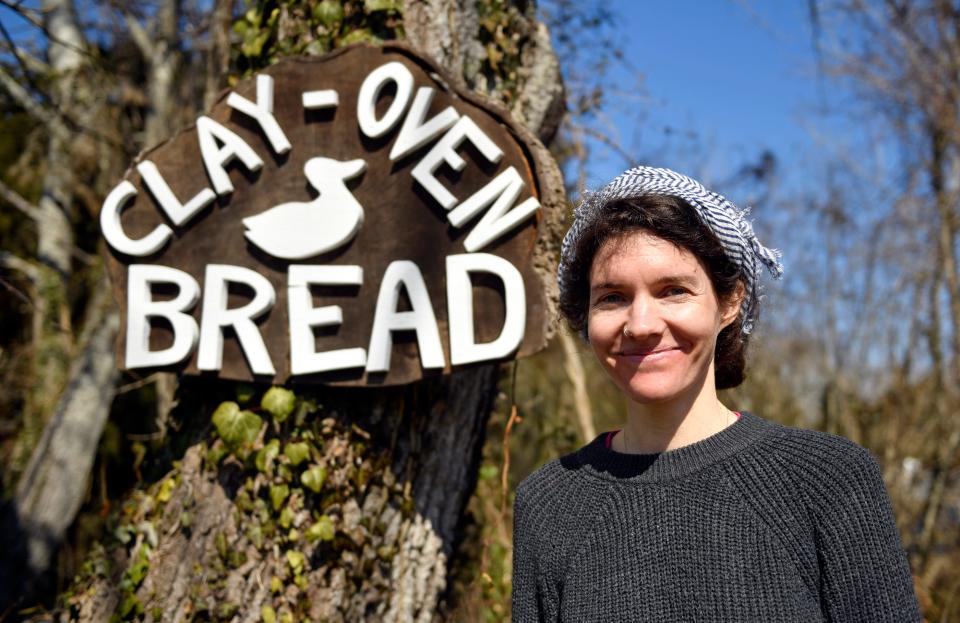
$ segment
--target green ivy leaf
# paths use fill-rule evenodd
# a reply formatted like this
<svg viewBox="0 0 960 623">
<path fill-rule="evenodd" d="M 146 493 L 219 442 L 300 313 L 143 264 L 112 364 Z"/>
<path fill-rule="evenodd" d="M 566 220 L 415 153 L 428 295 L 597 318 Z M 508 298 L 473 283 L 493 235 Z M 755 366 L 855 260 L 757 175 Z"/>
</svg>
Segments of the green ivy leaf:
<svg viewBox="0 0 960 623">
<path fill-rule="evenodd" d="M 273 439 L 257 452 L 255 459 L 255 464 L 258 471 L 262 473 L 267 471 L 273 461 L 279 454 L 280 443 L 278 439 Z"/>
<path fill-rule="evenodd" d="M 144 607 L 135 594 L 127 594 L 124 598 L 117 610 L 120 615 L 120 620 L 125 620 L 130 614 L 134 613 L 138 616 L 143 613 Z"/>
<path fill-rule="evenodd" d="M 301 552 L 293 550 L 288 550 L 285 554 L 288 563 L 294 574 L 299 575 L 304 569 L 306 561 L 305 557 Z"/>
<path fill-rule="evenodd" d="M 399 11 L 399 3 L 395 0 L 364 0 L 364 11 L 368 14 L 379 11 Z"/>
<path fill-rule="evenodd" d="M 275 386 L 269 389 L 264 395 L 261 401 L 261 407 L 270 413 L 276 422 L 281 423 L 286 420 L 293 411 L 296 405 L 296 397 L 294 393 L 284 388 Z"/>
<path fill-rule="evenodd" d="M 284 454 L 290 461 L 291 465 L 296 466 L 308 459 L 310 455 L 308 443 L 299 442 L 294 443 L 287 443 L 284 448 Z"/>
<path fill-rule="evenodd" d="M 341 3 L 337 0 L 324 0 L 313 7 L 313 18 L 325 26 L 329 28 L 343 21 L 344 13 Z"/>
<path fill-rule="evenodd" d="M 226 559 L 228 552 L 228 545 L 225 534 L 222 532 L 218 532 L 215 538 L 215 545 L 218 553 L 221 559 Z"/>
<path fill-rule="evenodd" d="M 375 36 L 370 29 L 362 28 L 353 30 L 340 39 L 339 46 L 343 47 L 355 43 L 368 42 L 366 43 L 379 44 L 383 41 L 376 36 Z"/>
<path fill-rule="evenodd" d="M 272 506 L 275 511 L 279 510 L 289 494 L 289 487 L 285 484 L 280 485 L 271 485 L 269 491 Z"/>
<path fill-rule="evenodd" d="M 167 478 L 162 482 L 155 499 L 159 502 L 164 503 L 170 500 L 172 492 L 176 485 L 176 480 L 173 478 Z"/>
<path fill-rule="evenodd" d="M 126 573 L 134 589 L 140 586 L 146 576 L 149 569 L 149 549 L 142 545 L 138 550 L 136 556 L 136 561 L 129 569 Z"/>
<path fill-rule="evenodd" d="M 247 535 L 249 539 L 254 546 L 259 549 L 263 546 L 263 532 L 259 524 L 254 524 L 249 527 L 247 531 Z"/>
<path fill-rule="evenodd" d="M 213 415 L 212 420 L 219 435 L 225 443 L 234 447 L 251 443 L 256 439 L 262 424 L 261 418 L 252 412 L 245 410 L 240 410 L 236 402 L 228 401 L 220 404 Z"/>
<path fill-rule="evenodd" d="M 263 623 L 276 623 L 276 619 L 277 621 L 275 610 L 269 605 L 263 605 L 261 608 L 261 616 Z"/>
<path fill-rule="evenodd" d="M 302 484 L 314 492 L 319 493 L 327 477 L 327 469 L 316 465 L 301 473 L 300 480 Z"/>
<path fill-rule="evenodd" d="M 280 14 L 279 8 L 274 8 L 271 12 L 265 25 L 269 28 L 273 28 L 277 23 L 279 16 L 279 12 Z"/>
<path fill-rule="evenodd" d="M 241 45 L 241 51 L 244 56 L 251 57 L 256 57 L 260 55 L 263 49 L 270 36 L 271 32 L 268 30 L 257 31 L 252 29 L 248 30 Z"/>
<path fill-rule="evenodd" d="M 288 507 L 284 507 L 280 515 L 278 522 L 282 528 L 289 529 L 292 523 L 294 516 L 293 510 Z"/>
<path fill-rule="evenodd" d="M 499 473 L 499 469 L 494 465 L 490 464 L 486 464 L 481 467 L 480 471 L 479 476 L 481 480 L 491 480 L 496 479 Z"/>
<path fill-rule="evenodd" d="M 331 519 L 328 515 L 323 515 L 308 529 L 305 535 L 308 541 L 313 542 L 320 540 L 326 541 L 330 541 L 334 538 L 335 530 Z"/>
</svg>

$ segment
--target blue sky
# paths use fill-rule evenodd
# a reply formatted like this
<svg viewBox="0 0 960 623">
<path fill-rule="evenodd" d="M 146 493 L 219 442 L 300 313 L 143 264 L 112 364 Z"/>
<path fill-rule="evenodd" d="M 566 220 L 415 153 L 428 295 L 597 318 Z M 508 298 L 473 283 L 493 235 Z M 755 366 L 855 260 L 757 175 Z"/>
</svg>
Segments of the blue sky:
<svg viewBox="0 0 960 623">
<path fill-rule="evenodd" d="M 617 0 L 608 5 L 617 14 L 615 36 L 633 66 L 643 74 L 645 120 L 638 125 L 629 113 L 614 113 L 613 117 L 628 149 L 643 159 L 664 159 L 658 163 L 718 181 L 734 173 L 745 161 L 754 160 L 765 148 L 773 151 L 787 171 L 815 146 L 810 128 L 822 122 L 815 113 L 829 100 L 830 83 L 819 75 L 805 0 L 758 1 L 754 0 L 673 1 L 663 2 Z M 623 170 L 622 158 L 598 158 L 589 166 L 591 185 L 603 182 Z M 619 69 L 610 77 L 626 86 L 632 81 L 627 70 Z"/>
</svg>

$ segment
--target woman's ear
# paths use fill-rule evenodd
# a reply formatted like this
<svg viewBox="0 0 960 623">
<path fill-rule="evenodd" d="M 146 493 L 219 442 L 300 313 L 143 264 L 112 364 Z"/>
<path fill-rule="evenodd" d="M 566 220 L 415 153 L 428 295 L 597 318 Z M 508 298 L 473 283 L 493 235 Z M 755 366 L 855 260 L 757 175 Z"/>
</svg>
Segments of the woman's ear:
<svg viewBox="0 0 960 623">
<path fill-rule="evenodd" d="M 742 281 L 738 281 L 735 290 L 721 302 L 721 329 L 726 327 L 735 321 L 739 314 L 745 295 L 745 287 Z"/>
</svg>

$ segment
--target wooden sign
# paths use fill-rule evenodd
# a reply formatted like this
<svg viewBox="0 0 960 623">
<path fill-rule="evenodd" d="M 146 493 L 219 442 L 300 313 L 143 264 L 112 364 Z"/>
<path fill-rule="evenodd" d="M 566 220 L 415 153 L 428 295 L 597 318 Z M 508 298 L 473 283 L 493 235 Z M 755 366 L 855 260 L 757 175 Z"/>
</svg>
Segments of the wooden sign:
<svg viewBox="0 0 960 623">
<path fill-rule="evenodd" d="M 544 148 L 502 109 L 452 85 L 439 68 L 404 45 L 351 46 L 322 57 L 285 59 L 230 90 L 188 130 L 142 154 L 104 202 L 99 222 L 109 250 L 109 268 L 123 323 L 117 347 L 118 366 L 125 369 L 173 369 L 231 379 L 283 382 L 288 379 L 360 385 L 405 383 L 473 364 L 533 354 L 546 344 L 553 307 L 541 249 L 544 223 L 560 219 L 562 189 L 544 188 Z"/>
</svg>

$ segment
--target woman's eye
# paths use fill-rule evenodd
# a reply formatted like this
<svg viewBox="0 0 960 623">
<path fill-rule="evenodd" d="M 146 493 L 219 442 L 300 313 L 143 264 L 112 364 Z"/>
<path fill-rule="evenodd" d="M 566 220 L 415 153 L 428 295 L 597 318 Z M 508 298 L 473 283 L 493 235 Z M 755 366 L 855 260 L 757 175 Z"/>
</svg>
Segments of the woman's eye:
<svg viewBox="0 0 960 623">
<path fill-rule="evenodd" d="M 598 297 L 595 304 L 613 303 L 622 301 L 624 298 L 621 294 L 617 293 L 607 293 Z"/>
</svg>

